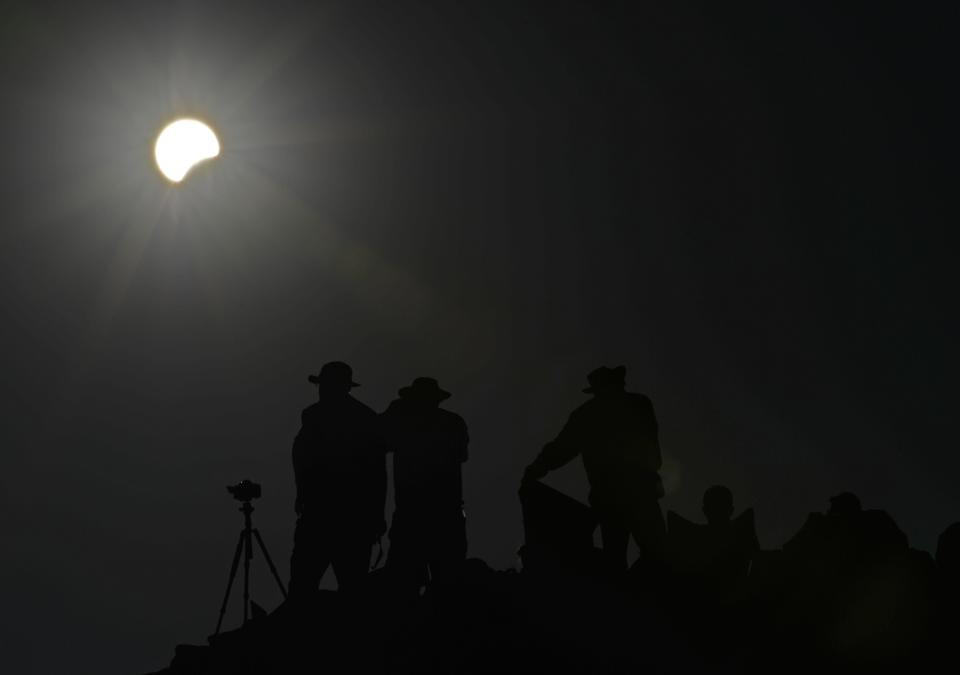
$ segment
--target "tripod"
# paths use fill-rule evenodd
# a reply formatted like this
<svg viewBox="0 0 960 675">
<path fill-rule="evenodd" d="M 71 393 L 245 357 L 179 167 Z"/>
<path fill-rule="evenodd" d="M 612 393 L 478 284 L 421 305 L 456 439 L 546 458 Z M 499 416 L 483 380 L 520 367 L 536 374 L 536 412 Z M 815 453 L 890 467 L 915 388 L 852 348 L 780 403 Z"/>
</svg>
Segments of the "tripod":
<svg viewBox="0 0 960 675">
<path fill-rule="evenodd" d="M 242 552 L 244 559 L 243 623 L 247 624 L 250 604 L 249 595 L 249 579 L 250 563 L 253 557 L 253 548 L 252 539 L 254 535 L 284 598 L 287 597 L 285 588 L 267 550 L 264 542 L 258 530 L 252 527 L 252 520 L 251 515 L 254 510 L 249 499 L 243 501 L 243 503 L 239 510 L 244 514 L 244 527 L 240 533 L 233 558 L 228 582 L 224 598 L 220 610 L 218 622 L 214 636 L 219 634 Z"/>
</svg>

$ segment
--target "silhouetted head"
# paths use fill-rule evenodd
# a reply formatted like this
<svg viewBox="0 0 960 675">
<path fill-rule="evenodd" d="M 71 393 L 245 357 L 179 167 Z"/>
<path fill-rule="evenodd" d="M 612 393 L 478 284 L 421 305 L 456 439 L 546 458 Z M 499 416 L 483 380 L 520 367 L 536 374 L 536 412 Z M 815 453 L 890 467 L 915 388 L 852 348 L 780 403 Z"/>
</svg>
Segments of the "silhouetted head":
<svg viewBox="0 0 960 675">
<path fill-rule="evenodd" d="M 843 516 L 858 513 L 862 510 L 861 502 L 857 496 L 850 492 L 844 492 L 830 498 L 830 507 L 827 513 L 830 515 L 838 515 Z"/>
<path fill-rule="evenodd" d="M 582 392 L 598 395 L 623 392 L 625 385 L 625 377 L 626 367 L 621 365 L 615 368 L 604 367 L 600 367 L 588 374 L 587 378 L 590 386 Z"/>
<path fill-rule="evenodd" d="M 346 363 L 339 361 L 332 361 L 323 365 L 318 375 L 307 376 L 309 381 L 317 385 L 321 396 L 338 395 L 347 394 L 352 387 L 361 386 L 352 380 L 352 368 Z"/>
<path fill-rule="evenodd" d="M 733 496 L 731 490 L 725 486 L 721 485 L 716 485 L 707 489 L 704 493 L 702 501 L 702 511 L 707 520 L 710 525 L 715 525 L 722 524 L 730 520 L 734 511 L 733 502 Z"/>
<path fill-rule="evenodd" d="M 936 561 L 938 566 L 941 570 L 957 577 L 960 577 L 960 522 L 956 522 L 947 527 L 939 537 L 936 552 Z"/>
<path fill-rule="evenodd" d="M 436 406 L 442 401 L 450 397 L 450 393 L 440 388 L 436 379 L 429 377 L 419 377 L 414 379 L 411 385 L 402 388 L 398 390 L 398 394 L 402 400 L 424 406 Z"/>
</svg>

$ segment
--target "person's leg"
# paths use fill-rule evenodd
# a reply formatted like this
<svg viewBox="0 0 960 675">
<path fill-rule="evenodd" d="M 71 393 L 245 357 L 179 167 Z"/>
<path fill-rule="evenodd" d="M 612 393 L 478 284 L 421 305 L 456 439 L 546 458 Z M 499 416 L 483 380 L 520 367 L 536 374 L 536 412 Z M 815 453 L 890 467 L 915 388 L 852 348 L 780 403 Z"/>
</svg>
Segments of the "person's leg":
<svg viewBox="0 0 960 675">
<path fill-rule="evenodd" d="M 329 533 L 324 533 L 316 519 L 305 512 L 297 521 L 294 536 L 294 546 L 290 561 L 289 595 L 294 598 L 317 590 L 321 579 L 331 561 L 329 543 Z"/>
<path fill-rule="evenodd" d="M 372 534 L 362 532 L 358 533 L 342 533 L 337 539 L 332 555 L 332 563 L 338 586 L 338 591 L 352 592 L 362 585 L 369 571 L 372 546 Z"/>
<path fill-rule="evenodd" d="M 664 564 L 666 537 L 666 528 L 662 510 L 657 500 L 651 500 L 635 506 L 631 515 L 629 529 L 640 551 L 640 564 L 656 570 Z"/>
<path fill-rule="evenodd" d="M 421 535 L 415 523 L 405 514 L 396 511 L 389 534 L 390 544 L 386 567 L 398 597 L 418 597 L 420 588 L 427 582 L 427 560 Z"/>
<path fill-rule="evenodd" d="M 432 540 L 428 542 L 429 550 L 428 562 L 430 570 L 431 581 L 442 581 L 455 575 L 462 566 L 466 558 L 467 546 L 465 523 L 465 518 L 462 510 L 458 508 L 445 514 L 434 523 Z"/>
<path fill-rule="evenodd" d="M 625 572 L 627 568 L 627 550 L 630 533 L 626 525 L 621 518 L 608 515 L 600 518 L 600 526 L 604 557 L 608 571 L 617 574 Z"/>
</svg>

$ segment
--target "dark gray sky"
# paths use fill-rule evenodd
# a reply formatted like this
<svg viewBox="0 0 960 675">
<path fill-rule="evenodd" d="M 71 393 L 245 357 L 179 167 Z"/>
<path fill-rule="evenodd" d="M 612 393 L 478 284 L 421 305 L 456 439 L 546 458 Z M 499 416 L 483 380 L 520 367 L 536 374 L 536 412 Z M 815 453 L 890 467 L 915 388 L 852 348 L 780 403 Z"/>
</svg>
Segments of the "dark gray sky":
<svg viewBox="0 0 960 675">
<path fill-rule="evenodd" d="M 130 3 L 124 8 L 82 3 L 3 2 L 0 26 L 2 393 L 0 504 L 3 525 L 1 649 L 8 672 L 134 673 L 163 667 L 177 642 L 200 641 L 213 630 L 240 518 L 223 486 L 249 476 L 265 484 L 255 519 L 285 571 L 294 521 L 289 448 L 302 409 L 316 396 L 305 377 L 330 359 L 353 364 L 360 398 L 379 410 L 415 375 L 436 375 L 470 425 L 472 458 L 464 469 L 471 552 L 498 567 L 511 566 L 522 536 L 515 490 L 523 467 L 583 399 L 584 374 L 598 365 L 627 364 L 630 387 L 650 394 L 660 415 L 669 507 L 693 517 L 706 486 L 731 485 L 739 507 L 756 507 L 762 544 L 775 548 L 833 493 L 856 490 L 867 507 L 888 508 L 918 548 L 930 549 L 944 526 L 960 518 L 955 423 L 957 363 L 955 294 L 956 18 L 906 4 L 897 9 L 728 7 L 692 2 L 610 4 L 321 3 L 318 9 L 283 3 Z M 162 124 L 182 113 L 209 119 L 220 134 L 224 154 L 175 189 L 164 182 L 152 164 L 152 143 Z M 587 492 L 577 464 L 550 481 L 580 498 Z M 278 600 L 265 576 L 255 578 L 254 598 L 271 607 Z"/>
</svg>

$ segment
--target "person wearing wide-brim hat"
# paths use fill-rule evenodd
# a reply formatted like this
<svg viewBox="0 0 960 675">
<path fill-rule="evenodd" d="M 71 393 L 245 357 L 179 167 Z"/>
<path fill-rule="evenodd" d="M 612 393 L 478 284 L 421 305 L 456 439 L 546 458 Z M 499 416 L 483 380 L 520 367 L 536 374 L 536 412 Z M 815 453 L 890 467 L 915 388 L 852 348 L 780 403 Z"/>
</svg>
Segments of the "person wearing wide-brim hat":
<svg viewBox="0 0 960 675">
<path fill-rule="evenodd" d="M 318 374 L 310 374 L 307 379 L 311 383 L 316 384 L 322 393 L 327 392 L 349 392 L 350 389 L 361 385 L 353 380 L 352 368 L 346 363 L 339 361 L 333 361 L 324 364 Z"/>
<path fill-rule="evenodd" d="M 401 387 L 398 391 L 398 395 L 401 400 L 410 401 L 415 401 L 427 403 L 432 402 L 439 403 L 451 397 L 450 393 L 440 388 L 436 379 L 428 377 L 419 377 L 414 379 L 413 383 L 409 386 Z"/>
<path fill-rule="evenodd" d="M 594 396 L 574 411 L 557 437 L 545 446 L 535 460 L 526 469 L 523 480 L 527 483 L 543 478 L 548 472 L 564 465 L 578 455 L 582 457 L 590 487 L 590 500 L 600 524 L 604 555 L 612 569 L 626 570 L 626 554 L 630 535 L 636 541 L 644 561 L 658 566 L 662 561 L 665 530 L 663 515 L 658 502 L 664 493 L 659 474 L 662 462 L 658 436 L 658 424 L 651 401 L 646 395 L 625 391 L 625 366 L 596 368 L 587 377 L 589 386 L 582 391 Z"/>
<path fill-rule="evenodd" d="M 394 453 L 394 490 L 396 506 L 390 531 L 390 549 L 386 567 L 399 593 L 414 598 L 424 583 L 450 577 L 466 557 L 466 537 L 463 504 L 461 465 L 467 460 L 468 432 L 463 417 L 438 406 L 452 395 L 440 387 L 435 378 L 419 377 L 398 390 L 398 396 L 381 416 L 382 426 L 388 449 Z"/>
<path fill-rule="evenodd" d="M 351 366 L 339 360 L 325 363 L 318 373 L 309 375 L 307 380 L 317 386 L 318 401 L 302 411 L 301 427 L 294 443 L 293 460 L 297 491 L 295 509 L 298 515 L 291 565 L 290 592 L 293 598 L 315 591 L 327 567 L 332 566 L 340 589 L 349 591 L 362 581 L 368 570 L 372 545 L 385 530 L 384 513 L 386 490 L 385 448 L 375 412 L 349 394 L 359 384 L 354 381 Z"/>
</svg>

